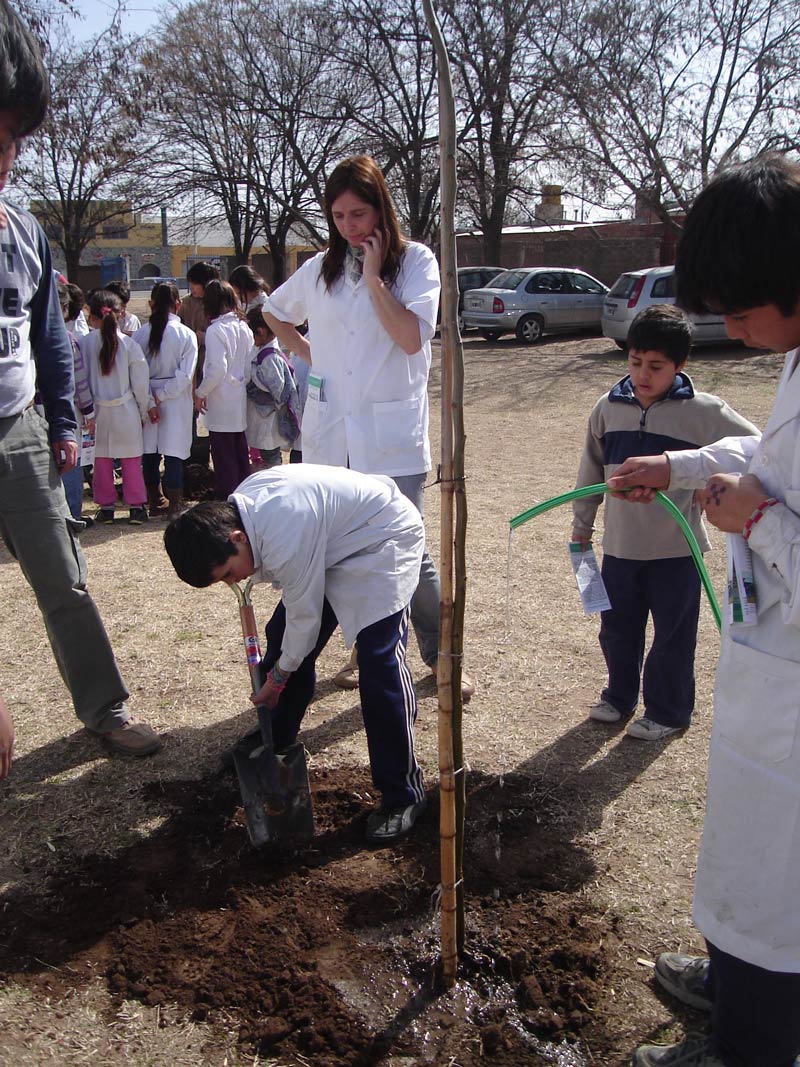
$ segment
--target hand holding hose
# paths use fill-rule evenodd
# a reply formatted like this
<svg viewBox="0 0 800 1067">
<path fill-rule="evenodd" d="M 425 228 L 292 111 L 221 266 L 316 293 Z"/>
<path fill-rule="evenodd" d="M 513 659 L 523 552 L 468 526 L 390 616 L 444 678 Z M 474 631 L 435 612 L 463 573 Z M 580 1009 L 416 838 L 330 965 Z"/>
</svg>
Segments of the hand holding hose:
<svg viewBox="0 0 800 1067">
<path fill-rule="evenodd" d="M 666 454 L 654 456 L 631 457 L 624 461 L 607 480 L 608 489 L 615 496 L 631 502 L 649 503 L 655 499 L 656 491 L 668 488 L 671 474 L 669 460 Z"/>
</svg>

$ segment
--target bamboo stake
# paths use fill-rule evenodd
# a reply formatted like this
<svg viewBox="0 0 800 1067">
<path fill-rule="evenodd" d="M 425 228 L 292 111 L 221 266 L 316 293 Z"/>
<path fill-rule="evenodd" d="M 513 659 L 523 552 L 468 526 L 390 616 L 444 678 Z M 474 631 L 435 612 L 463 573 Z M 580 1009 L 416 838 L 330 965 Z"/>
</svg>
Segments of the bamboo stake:
<svg viewBox="0 0 800 1067">
<path fill-rule="evenodd" d="M 456 981 L 459 953 L 464 948 L 463 846 L 464 790 L 461 687 L 465 577 L 466 498 L 464 488 L 463 373 L 463 355 L 457 324 L 458 297 L 455 231 L 456 166 L 455 135 L 455 105 L 446 47 L 431 0 L 422 0 L 437 58 L 439 101 L 440 194 L 441 208 L 440 226 L 442 289 L 441 339 L 442 343 L 441 430 L 441 591 L 439 655 L 437 672 L 439 707 L 438 726 L 440 789 L 440 847 L 442 906 L 441 929 L 442 978 L 447 986 Z M 454 581 L 454 543 L 456 572 Z"/>
</svg>

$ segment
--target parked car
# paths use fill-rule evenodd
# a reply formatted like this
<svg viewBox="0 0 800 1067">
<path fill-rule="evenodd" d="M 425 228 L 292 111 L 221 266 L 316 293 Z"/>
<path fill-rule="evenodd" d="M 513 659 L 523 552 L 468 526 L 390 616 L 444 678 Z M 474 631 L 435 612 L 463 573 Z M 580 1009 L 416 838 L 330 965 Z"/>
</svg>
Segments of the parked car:
<svg viewBox="0 0 800 1067">
<path fill-rule="evenodd" d="M 490 284 L 496 276 L 502 273 L 504 268 L 487 266 L 458 267 L 457 276 L 459 293 L 458 310 L 458 324 L 460 333 L 465 329 L 463 319 L 464 296 L 467 291 L 481 288 Z"/>
<path fill-rule="evenodd" d="M 640 311 L 655 304 L 675 304 L 674 281 L 674 267 L 666 266 L 625 273 L 618 278 L 604 302 L 601 325 L 603 334 L 616 342 L 624 350 L 631 322 Z M 718 315 L 700 315 L 690 314 L 694 327 L 694 344 L 728 340 L 723 318 Z"/>
<path fill-rule="evenodd" d="M 548 332 L 599 328 L 603 304 L 608 288 L 595 278 L 577 269 L 542 267 L 505 270 L 488 286 L 465 293 L 463 316 L 465 327 L 478 329 L 486 339 L 493 340 L 508 332 L 515 332 L 518 340 L 533 344 Z"/>
</svg>

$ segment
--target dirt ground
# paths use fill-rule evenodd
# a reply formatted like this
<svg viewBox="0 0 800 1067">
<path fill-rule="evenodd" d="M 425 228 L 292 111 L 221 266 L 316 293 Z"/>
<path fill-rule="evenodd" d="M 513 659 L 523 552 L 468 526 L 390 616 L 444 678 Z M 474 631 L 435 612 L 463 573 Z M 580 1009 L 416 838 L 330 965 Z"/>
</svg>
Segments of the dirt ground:
<svg viewBox="0 0 800 1067">
<path fill-rule="evenodd" d="M 624 373 L 624 359 L 605 338 L 572 336 L 521 349 L 512 338 L 491 345 L 469 334 L 465 342 L 469 548 L 466 666 L 478 686 L 464 716 L 468 796 L 465 877 L 467 951 L 454 990 L 439 986 L 437 707 L 434 684 L 410 644 L 419 697 L 417 741 L 431 805 L 417 832 L 393 849 L 369 850 L 362 839 L 367 814 L 375 804 L 357 698 L 329 682 L 345 655 L 337 635 L 320 660 L 319 685 L 301 737 L 308 749 L 317 834 L 307 846 L 254 851 L 248 843 L 235 776 L 220 760 L 227 747 L 253 724 L 235 600 L 226 588 L 195 591 L 178 583 L 160 544 L 164 525 L 95 527 L 81 535 L 91 582 L 131 692 L 134 711 L 166 735 L 164 751 L 139 763 L 111 760 L 78 725 L 56 670 L 36 605 L 13 559 L 1 548 L 0 683 L 15 716 L 18 749 L 11 777 L 0 788 L 0 909 L 0 1063 L 24 1067 L 44 1064 L 365 1067 L 623 1065 L 636 1044 L 704 1028 L 704 1017 L 671 1003 L 652 983 L 652 961 L 661 950 L 696 950 L 703 945 L 690 919 L 691 885 L 703 811 L 712 681 L 719 640 L 707 604 L 701 611 L 696 722 L 685 735 L 660 744 L 644 744 L 585 718 L 604 681 L 595 617 L 583 616 L 565 547 L 570 525 L 568 509 L 555 510 L 516 531 L 509 558 L 508 520 L 534 503 L 572 487 L 588 413 L 595 399 Z M 719 393 L 757 424 L 766 421 L 782 358 L 719 348 L 694 352 L 690 367 L 697 387 Z M 438 551 L 438 488 L 426 494 L 428 537 Z M 432 444 L 438 450 L 439 349 L 431 380 Z M 724 566 L 721 537 L 714 532 L 710 568 L 718 591 Z M 254 600 L 262 622 L 271 612 L 277 593 L 258 587 Z"/>
</svg>

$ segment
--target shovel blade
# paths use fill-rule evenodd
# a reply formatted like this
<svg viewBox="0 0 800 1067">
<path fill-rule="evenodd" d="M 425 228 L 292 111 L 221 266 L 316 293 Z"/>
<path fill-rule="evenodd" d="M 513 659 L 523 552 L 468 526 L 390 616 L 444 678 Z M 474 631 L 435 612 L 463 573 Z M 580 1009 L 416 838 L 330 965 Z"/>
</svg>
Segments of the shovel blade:
<svg viewBox="0 0 800 1067">
<path fill-rule="evenodd" d="M 314 826 L 305 750 L 301 743 L 295 743 L 279 754 L 264 746 L 260 736 L 243 738 L 235 747 L 233 754 L 246 820 L 248 835 L 253 846 L 259 848 L 269 844 L 314 837 Z"/>
</svg>

